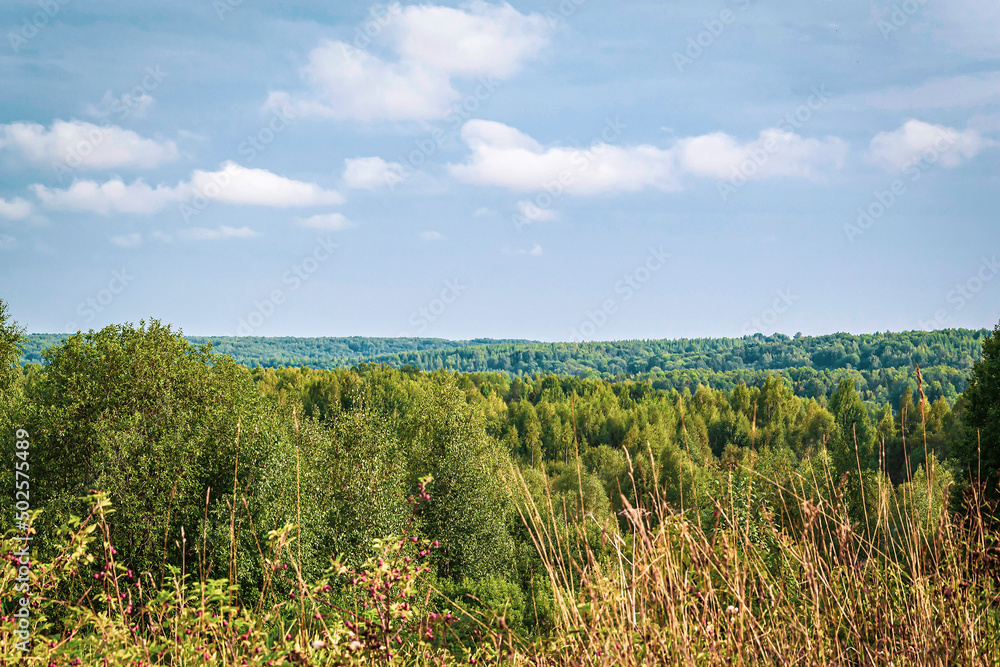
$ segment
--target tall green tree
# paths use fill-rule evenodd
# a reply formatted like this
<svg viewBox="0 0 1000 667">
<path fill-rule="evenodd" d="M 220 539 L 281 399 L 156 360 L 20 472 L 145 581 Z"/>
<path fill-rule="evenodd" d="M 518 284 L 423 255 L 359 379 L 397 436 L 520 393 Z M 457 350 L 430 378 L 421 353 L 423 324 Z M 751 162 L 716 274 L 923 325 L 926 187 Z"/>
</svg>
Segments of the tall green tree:
<svg viewBox="0 0 1000 667">
<path fill-rule="evenodd" d="M 876 430 L 872 423 L 870 413 L 856 390 L 853 380 L 846 379 L 841 381 L 829 404 L 829 409 L 836 421 L 837 427 L 832 449 L 835 466 L 839 472 L 856 469 L 860 463 L 862 469 L 869 467 L 874 450 Z"/>
<path fill-rule="evenodd" d="M 24 335 L 24 331 L 11 317 L 7 303 L 0 299 L 0 397 L 4 396 L 10 389 L 20 373 L 18 365 L 26 339 Z"/>
<path fill-rule="evenodd" d="M 154 320 L 139 326 L 109 326 L 97 332 L 74 335 L 44 353 L 49 366 L 39 382 L 28 391 L 33 468 L 40 504 L 45 504 L 52 522 L 69 512 L 78 513 L 84 509 L 79 499 L 93 489 L 106 493 L 114 506 L 112 540 L 132 569 L 157 571 L 163 558 L 179 564 L 182 551 L 190 560 L 200 541 L 192 536 L 206 536 L 210 543 L 218 532 L 229 533 L 229 516 L 224 499 L 234 491 L 234 475 L 239 475 L 241 489 L 254 472 L 259 480 L 263 452 L 278 450 L 278 429 L 262 420 L 265 410 L 248 371 L 227 358 L 190 344 L 178 333 Z M 212 574 L 225 574 L 228 549 L 224 548 Z M 237 442 L 240 450 L 239 471 L 236 467 Z M 185 526 L 186 546 L 179 532 Z"/>
<path fill-rule="evenodd" d="M 957 449 L 956 457 L 967 475 L 986 484 L 988 493 L 994 496 L 999 495 L 998 483 L 1000 479 L 1000 324 L 998 324 L 991 335 L 984 339 L 982 346 L 982 360 L 974 365 L 970 378 L 969 386 L 966 392 L 965 420 L 968 427 L 967 436 Z"/>
</svg>

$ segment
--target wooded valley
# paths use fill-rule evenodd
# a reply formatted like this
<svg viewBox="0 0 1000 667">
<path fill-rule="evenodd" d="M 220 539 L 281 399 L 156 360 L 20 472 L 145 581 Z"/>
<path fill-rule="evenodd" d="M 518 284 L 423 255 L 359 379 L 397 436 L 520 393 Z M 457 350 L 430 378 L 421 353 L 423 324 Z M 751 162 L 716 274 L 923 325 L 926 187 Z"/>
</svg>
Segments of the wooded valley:
<svg viewBox="0 0 1000 667">
<path fill-rule="evenodd" d="M 404 653 L 473 657 L 509 653 L 541 659 L 547 641 L 582 626 L 621 642 L 615 620 L 579 614 L 598 586 L 628 586 L 639 574 L 610 585 L 606 577 L 642 556 L 679 558 L 674 575 L 715 581 L 710 613 L 746 607 L 763 620 L 768 602 L 739 599 L 731 579 L 698 565 L 710 553 L 739 577 L 758 567 L 772 584 L 804 576 L 788 549 L 811 544 L 808 557 L 845 573 L 862 561 L 879 562 L 879 576 L 913 577 L 928 559 L 979 548 L 956 537 L 969 516 L 977 519 L 985 570 L 962 572 L 989 610 L 976 630 L 942 649 L 965 655 L 984 627 L 997 627 L 995 564 L 992 523 L 1000 456 L 1000 332 L 952 332 L 576 344 L 492 343 L 447 347 L 439 341 L 267 341 L 221 340 L 217 349 L 241 354 L 234 360 L 155 321 L 74 335 L 38 352 L 51 338 L 33 336 L 25 354 L 20 331 L 3 311 L 3 402 L 0 414 L 5 460 L 15 459 L 13 431 L 30 433 L 34 558 L 48 576 L 38 597 L 51 631 L 66 633 L 90 612 L 61 604 L 85 595 L 96 614 L 123 619 L 155 635 L 156 587 L 202 590 L 193 610 L 213 584 L 234 615 L 277 637 L 265 641 L 268 653 L 288 661 L 315 650 L 291 639 L 309 636 L 343 644 L 339 658 L 390 662 L 396 638 Z M 828 608 L 781 650 L 819 640 L 831 656 L 900 635 L 871 628 L 841 637 Z M 647 589 L 645 629 L 666 642 L 669 588 Z M 245 366 L 238 360 L 329 354 L 331 368 Z M 125 611 L 109 596 L 105 601 L 85 591 L 121 579 L 137 585 Z M 243 649 L 223 646 L 227 631 L 199 626 L 205 646 L 238 660 Z M 887 609 L 913 595 L 910 584 L 884 584 Z M 0 529 L 16 532 L 14 506 L 5 494 Z M 574 640 L 555 653 L 567 661 L 595 645 Z M 304 594 L 315 617 L 339 624 L 337 633 L 306 620 Z M 114 638 L 125 654 L 142 657 L 142 649 L 124 636 Z M 913 628 L 913 643 L 899 638 L 901 655 L 930 638 Z M 830 582 L 815 595 L 840 601 L 845 592 Z M 434 640 L 433 618 L 455 618 L 442 637 Z M 391 577 L 375 594 L 363 584 L 388 573 Z M 103 543 L 115 558 L 81 556 Z M 649 658 L 652 645 L 631 640 L 630 650 Z M 789 601 L 782 613 L 800 613 L 806 600 Z M 138 592 L 144 576 L 153 590 L 143 603 Z M 761 642 L 727 651 L 767 651 Z M 401 557 L 428 568 L 401 569 Z M 664 660 L 683 647 L 661 645 Z M 291 600 L 275 617 L 262 611 Z M 321 594 L 309 595 L 303 582 L 315 582 Z M 703 634 L 704 650 L 722 650 Z M 685 531 L 702 536 L 686 547 Z"/>
</svg>

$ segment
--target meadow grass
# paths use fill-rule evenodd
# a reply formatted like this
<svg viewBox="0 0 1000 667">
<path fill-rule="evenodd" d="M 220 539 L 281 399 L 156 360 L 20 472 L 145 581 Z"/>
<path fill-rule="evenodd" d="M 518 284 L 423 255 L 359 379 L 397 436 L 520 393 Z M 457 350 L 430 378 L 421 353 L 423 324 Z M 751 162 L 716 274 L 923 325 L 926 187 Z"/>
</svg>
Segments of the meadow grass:
<svg viewBox="0 0 1000 667">
<path fill-rule="evenodd" d="M 658 488 L 638 506 L 621 497 L 623 526 L 602 526 L 600 531 L 585 530 L 589 516 L 568 527 L 548 501 L 538 506 L 515 469 L 510 480 L 525 492 L 519 507 L 552 588 L 554 627 L 542 635 L 530 636 L 511 631 L 502 608 L 483 613 L 482 607 L 444 597 L 428 563 L 436 544 L 410 534 L 410 527 L 377 543 L 376 555 L 358 569 L 333 560 L 324 577 L 307 581 L 298 563 L 296 526 L 274 530 L 257 550 L 264 585 L 255 599 L 241 599 L 228 579 L 206 578 L 203 563 L 187 563 L 158 572 L 133 572 L 117 561 L 111 534 L 114 509 L 101 493 L 91 496 L 91 513 L 60 528 L 54 557 L 31 564 L 31 649 L 21 652 L 8 615 L 0 635 L 0 657 L 4 664 L 71 665 L 439 665 L 466 664 L 558 665 L 987 665 L 1000 663 L 1000 546 L 995 504 L 986 503 L 973 483 L 958 512 L 933 512 L 931 498 L 921 505 L 918 484 L 911 484 L 901 506 L 891 485 L 865 501 L 870 518 L 865 525 L 851 524 L 843 497 L 846 476 L 831 501 L 817 500 L 804 478 L 798 488 L 780 488 L 794 530 L 782 529 L 766 512 L 751 524 L 728 499 L 700 498 L 700 506 L 682 511 L 666 502 Z M 7 615 L 16 605 L 17 558 L 8 555 L 0 577 L 0 600 Z M 10 555 L 21 542 L 8 535 L 2 548 Z M 434 502 L 423 485 L 412 503 Z"/>
</svg>

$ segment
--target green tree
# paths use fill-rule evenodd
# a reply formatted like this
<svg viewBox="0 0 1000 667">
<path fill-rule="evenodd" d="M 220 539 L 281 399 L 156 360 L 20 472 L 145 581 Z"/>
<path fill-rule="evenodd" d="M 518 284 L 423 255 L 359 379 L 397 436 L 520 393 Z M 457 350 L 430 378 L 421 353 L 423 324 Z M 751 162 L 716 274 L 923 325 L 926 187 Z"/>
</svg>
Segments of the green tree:
<svg viewBox="0 0 1000 667">
<path fill-rule="evenodd" d="M 132 569 L 158 571 L 163 558 L 178 565 L 183 551 L 190 562 L 203 543 L 228 543 L 230 513 L 227 509 L 238 473 L 241 488 L 262 468 L 263 451 L 279 451 L 276 425 L 262 419 L 265 409 L 248 371 L 227 358 L 193 346 L 178 333 L 154 320 L 139 326 L 109 326 L 97 332 L 75 335 L 45 352 L 48 369 L 29 393 L 34 475 L 40 503 L 45 505 L 51 522 L 82 510 L 79 499 L 94 488 L 107 494 L 115 507 L 112 540 Z M 216 576 L 227 572 L 228 548 L 213 558 L 204 553 L 203 560 Z M 237 441 L 240 449 L 239 472 L 236 468 Z M 180 527 L 185 527 L 186 544 L 181 538 Z"/>
<path fill-rule="evenodd" d="M 981 479 L 991 495 L 1000 495 L 998 485 L 1000 478 L 1000 323 L 991 335 L 984 338 L 982 345 L 982 360 L 974 365 L 966 393 L 965 420 L 968 428 L 966 437 L 957 449 L 956 456 L 963 470 L 974 479 Z"/>
<path fill-rule="evenodd" d="M 14 385 L 21 374 L 20 361 L 25 342 L 24 331 L 11 317 L 6 303 L 0 299 L 0 426 L 5 426 L 2 420 L 12 406 Z"/>
<path fill-rule="evenodd" d="M 20 426 L 20 421 L 15 415 L 20 409 L 22 392 L 20 386 L 19 377 L 22 371 L 18 365 L 25 340 L 23 331 L 11 317 L 6 303 L 0 299 L 0 453 L 5 461 L 12 461 L 14 452 L 14 430 Z M 12 527 L 14 494 L 6 492 L 14 487 L 14 465 L 5 465 L 0 475 L 0 483 L 5 491 L 0 502 L 0 532 Z"/>
<path fill-rule="evenodd" d="M 514 545 L 511 533 L 515 516 L 510 459 L 486 433 L 484 417 L 478 407 L 468 405 L 452 379 L 442 377 L 427 388 L 425 395 L 419 398 L 407 418 L 412 425 L 411 474 L 415 478 L 430 474 L 434 480 L 431 490 L 433 499 L 423 509 L 421 517 L 426 534 L 440 540 L 441 546 L 438 563 L 441 574 L 458 582 L 467 576 L 474 579 L 490 576 L 513 577 Z"/>
<path fill-rule="evenodd" d="M 0 397 L 4 397 L 11 388 L 20 373 L 19 363 L 26 339 L 24 335 L 24 331 L 11 317 L 8 306 L 4 301 L 0 299 Z"/>
<path fill-rule="evenodd" d="M 829 410 L 834 416 L 838 428 L 834 438 L 832 449 L 835 467 L 839 473 L 848 470 L 856 470 L 859 464 L 863 469 L 869 466 L 873 453 L 876 433 L 872 423 L 870 413 L 858 394 L 852 380 L 846 379 L 841 381 L 829 404 Z"/>
</svg>

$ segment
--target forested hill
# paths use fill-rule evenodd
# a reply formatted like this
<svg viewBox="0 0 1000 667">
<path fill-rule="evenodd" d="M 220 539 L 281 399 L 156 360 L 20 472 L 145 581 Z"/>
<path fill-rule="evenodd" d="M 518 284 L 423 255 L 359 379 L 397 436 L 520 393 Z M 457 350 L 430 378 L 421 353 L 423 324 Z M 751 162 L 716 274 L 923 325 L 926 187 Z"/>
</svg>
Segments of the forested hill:
<svg viewBox="0 0 1000 667">
<path fill-rule="evenodd" d="M 610 378 L 627 376 L 649 381 L 657 389 L 695 390 L 699 384 L 730 391 L 739 384 L 760 385 L 769 374 L 780 375 L 787 380 L 795 394 L 804 397 L 830 397 L 843 378 L 853 379 L 863 399 L 871 405 L 895 404 L 907 389 L 916 389 L 915 363 L 922 367 L 926 394 L 932 401 L 943 396 L 952 404 L 966 387 L 968 373 L 981 356 L 981 343 L 990 330 L 955 329 L 930 332 L 881 333 L 857 335 L 842 333 L 813 337 L 774 335 L 737 338 L 692 339 L 579 343 L 503 343 L 407 352 L 373 357 L 370 361 L 395 366 L 412 365 L 426 370 L 451 369 L 463 372 L 500 372 L 512 375 L 552 374 Z"/>
<path fill-rule="evenodd" d="M 545 374 L 611 378 L 630 376 L 650 381 L 658 389 L 695 389 L 699 383 L 728 391 L 741 383 L 757 385 L 770 373 L 784 376 L 798 396 L 828 397 L 843 377 L 853 378 L 865 401 L 875 404 L 896 401 L 906 388 L 915 387 L 914 363 L 922 365 L 928 397 L 932 400 L 942 396 L 952 403 L 965 388 L 969 369 L 980 359 L 982 342 L 989 330 L 954 329 L 931 332 L 910 332 L 855 335 L 843 333 L 812 337 L 782 335 L 668 340 L 571 343 L 540 343 L 531 341 L 482 339 L 463 341 L 423 338 L 345 338 L 187 337 L 193 343 L 213 342 L 214 349 L 249 367 L 305 366 L 321 369 L 348 367 L 365 362 L 382 363 L 397 367 L 412 365 L 426 370 L 451 369 L 463 372 L 500 372 L 511 376 Z M 61 340 L 65 335 L 35 334 L 30 336 L 23 361 L 40 362 L 42 349 Z"/>
<path fill-rule="evenodd" d="M 264 367 L 303 366 L 319 369 L 349 367 L 377 356 L 402 354 L 417 351 L 426 352 L 445 349 L 466 349 L 488 344 L 525 344 L 533 341 L 509 339 L 479 339 L 464 341 L 429 338 L 318 337 L 218 337 L 186 336 L 187 340 L 198 345 L 211 342 L 215 352 L 230 356 L 239 363 L 251 367 L 259 365 Z M 42 350 L 65 339 L 66 334 L 30 334 L 24 351 L 23 363 L 42 363 Z"/>
<path fill-rule="evenodd" d="M 741 370 L 774 370 L 808 367 L 819 370 L 852 369 L 873 371 L 885 368 L 911 367 L 916 363 L 926 366 L 946 366 L 967 371 L 980 356 L 982 340 L 990 331 L 985 329 L 976 331 L 959 329 L 930 332 L 913 332 L 855 335 L 841 333 L 823 336 L 790 338 L 781 334 L 738 338 L 692 339 L 571 343 L 515 343 L 499 342 L 487 345 L 418 350 L 374 356 L 370 361 L 392 365 L 414 365 L 426 370 L 449 368 L 465 372 L 499 371 L 515 375 L 532 375 L 540 373 L 617 376 L 686 369 L 708 370 L 718 372 Z"/>
</svg>

